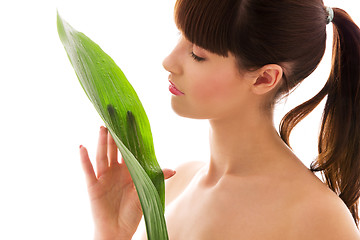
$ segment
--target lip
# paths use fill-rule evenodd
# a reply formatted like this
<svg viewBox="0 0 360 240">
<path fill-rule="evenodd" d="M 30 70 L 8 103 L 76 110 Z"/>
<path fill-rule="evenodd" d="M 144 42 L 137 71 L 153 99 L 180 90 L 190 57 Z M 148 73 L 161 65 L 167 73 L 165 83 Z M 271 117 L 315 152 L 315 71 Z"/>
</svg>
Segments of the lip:
<svg viewBox="0 0 360 240">
<path fill-rule="evenodd" d="M 177 89 L 174 83 L 170 80 L 169 81 L 170 85 L 169 86 L 169 90 L 172 94 L 177 95 L 184 95 L 184 93 Z"/>
</svg>

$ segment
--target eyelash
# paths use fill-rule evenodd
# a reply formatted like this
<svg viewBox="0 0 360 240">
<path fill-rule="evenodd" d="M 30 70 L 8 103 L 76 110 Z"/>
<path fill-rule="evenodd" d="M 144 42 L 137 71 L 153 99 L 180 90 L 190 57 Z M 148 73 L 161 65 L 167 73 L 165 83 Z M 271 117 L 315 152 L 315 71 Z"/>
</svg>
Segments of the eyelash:
<svg viewBox="0 0 360 240">
<path fill-rule="evenodd" d="M 198 62 L 201 62 L 205 60 L 205 58 L 200 57 L 194 54 L 194 52 L 191 52 L 191 55 L 194 60 Z"/>
</svg>

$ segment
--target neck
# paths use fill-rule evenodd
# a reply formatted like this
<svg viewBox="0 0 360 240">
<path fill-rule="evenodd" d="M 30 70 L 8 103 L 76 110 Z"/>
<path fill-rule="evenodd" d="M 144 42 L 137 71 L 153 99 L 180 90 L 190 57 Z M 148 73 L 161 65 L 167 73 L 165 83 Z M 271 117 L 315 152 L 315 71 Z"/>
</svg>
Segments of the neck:
<svg viewBox="0 0 360 240">
<path fill-rule="evenodd" d="M 223 176 L 228 175 L 246 176 L 247 175 L 261 174 L 261 172 L 269 172 L 271 168 L 276 168 L 279 164 L 280 159 L 284 159 L 284 156 L 294 156 L 281 139 L 276 131 L 273 123 L 271 114 L 267 115 L 263 115 L 259 113 L 254 113 L 250 114 L 240 114 L 227 118 L 210 120 L 210 162 L 208 172 L 205 181 L 211 185 L 217 183 Z"/>
</svg>

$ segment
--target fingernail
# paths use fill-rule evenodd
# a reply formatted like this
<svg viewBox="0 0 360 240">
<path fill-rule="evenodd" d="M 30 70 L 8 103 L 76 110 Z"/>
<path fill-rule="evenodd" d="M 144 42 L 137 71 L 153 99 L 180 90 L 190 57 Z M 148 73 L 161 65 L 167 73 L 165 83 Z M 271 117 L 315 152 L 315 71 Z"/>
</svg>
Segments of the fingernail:
<svg viewBox="0 0 360 240">
<path fill-rule="evenodd" d="M 173 169 L 172 172 L 171 176 L 174 176 L 176 173 L 175 169 L 174 171 Z"/>
<path fill-rule="evenodd" d="M 80 150 L 83 146 L 81 145 L 79 146 Z"/>
</svg>

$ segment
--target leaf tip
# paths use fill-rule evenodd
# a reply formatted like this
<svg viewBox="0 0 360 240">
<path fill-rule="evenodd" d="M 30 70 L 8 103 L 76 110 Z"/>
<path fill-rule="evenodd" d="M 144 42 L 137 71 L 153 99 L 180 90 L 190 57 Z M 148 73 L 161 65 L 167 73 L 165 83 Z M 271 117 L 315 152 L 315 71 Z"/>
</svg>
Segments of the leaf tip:
<svg viewBox="0 0 360 240">
<path fill-rule="evenodd" d="M 64 26 L 63 21 L 60 15 L 58 9 L 57 11 L 57 28 L 60 39 L 63 40 L 63 37 L 65 34 Z"/>
</svg>

